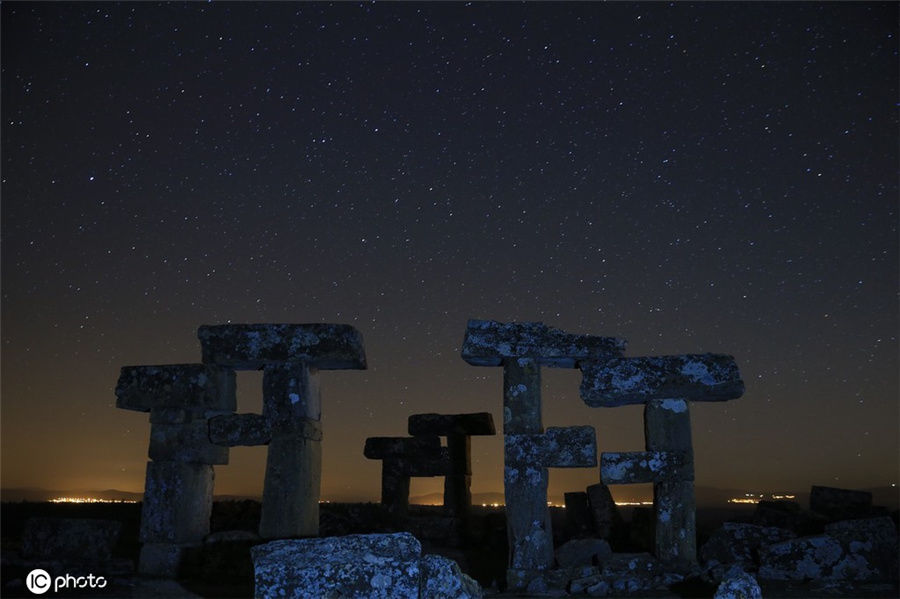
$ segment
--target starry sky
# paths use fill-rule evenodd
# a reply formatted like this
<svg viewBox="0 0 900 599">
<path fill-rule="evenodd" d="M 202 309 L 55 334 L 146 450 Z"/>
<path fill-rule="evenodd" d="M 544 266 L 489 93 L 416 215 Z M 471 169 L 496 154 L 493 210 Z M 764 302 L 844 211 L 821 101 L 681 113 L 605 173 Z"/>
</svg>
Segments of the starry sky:
<svg viewBox="0 0 900 599">
<path fill-rule="evenodd" d="M 817 483 L 856 489 L 898 482 L 898 5 L 894 3 L 550 3 L 187 3 L 2 3 L 2 486 L 142 491 L 149 433 L 148 414 L 115 409 L 114 388 L 122 365 L 199 362 L 198 325 L 234 322 L 337 322 L 358 327 L 366 343 L 368 371 L 323 371 L 324 499 L 378 499 L 381 465 L 361 455 L 366 436 L 405 435 L 409 413 L 490 411 L 500 423 L 502 369 L 467 366 L 459 354 L 468 318 L 543 322 L 571 332 L 627 338 L 629 355 L 712 352 L 734 354 L 747 387 L 740 400 L 691 406 L 698 486 L 800 492 Z M 641 407 L 589 408 L 578 397 L 579 371 L 543 369 L 544 426 L 594 425 L 600 451 L 643 450 Z M 217 467 L 217 493 L 260 493 L 266 448 L 233 448 L 229 467 Z M 502 491 L 502 437 L 473 438 L 473 492 Z M 551 497 L 598 482 L 598 469 L 551 470 Z M 261 411 L 261 373 L 238 374 L 239 412 Z M 412 495 L 441 490 L 441 479 L 413 479 Z"/>
</svg>

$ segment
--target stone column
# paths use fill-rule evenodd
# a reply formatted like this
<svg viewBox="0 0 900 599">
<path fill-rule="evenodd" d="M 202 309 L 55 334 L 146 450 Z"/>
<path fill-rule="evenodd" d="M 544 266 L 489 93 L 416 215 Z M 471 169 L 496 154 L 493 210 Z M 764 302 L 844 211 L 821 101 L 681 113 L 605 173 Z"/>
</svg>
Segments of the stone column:
<svg viewBox="0 0 900 599">
<path fill-rule="evenodd" d="M 213 464 L 228 464 L 228 449 L 211 443 L 208 434 L 209 418 L 235 410 L 234 372 L 230 369 L 200 364 L 123 367 L 116 390 L 118 408 L 150 412 L 151 429 L 149 450 L 139 538 L 142 544 L 138 567 L 140 573 L 153 576 L 173 577 L 177 575 L 185 548 L 200 543 L 209 530 L 214 478 Z"/>
<path fill-rule="evenodd" d="M 510 554 L 507 581 L 511 589 L 522 589 L 553 565 L 552 527 L 547 506 L 548 467 L 590 467 L 596 464 L 596 448 L 593 427 L 573 427 L 543 430 L 541 415 L 540 366 L 575 368 L 581 360 L 600 360 L 619 355 L 625 344 L 619 339 L 569 334 L 536 322 L 502 323 L 491 321 L 469 320 L 462 350 L 463 359 L 475 366 L 503 366 L 503 418 L 505 454 L 504 485 Z"/>
<path fill-rule="evenodd" d="M 645 452 L 605 453 L 601 454 L 601 480 L 606 484 L 654 483 L 655 537 L 655 555 L 670 568 L 687 572 L 697 561 L 695 511 L 693 485 L 693 456 L 688 401 L 723 401 L 740 397 L 745 389 L 736 364 L 732 356 L 709 354 L 691 355 L 617 358 L 603 362 L 585 361 L 581 366 L 584 376 L 581 387 L 581 396 L 588 405 L 595 407 L 611 407 L 629 404 L 644 404 Z"/>
<path fill-rule="evenodd" d="M 318 377 L 319 369 L 364 369 L 366 365 L 361 335 L 352 326 L 333 324 L 233 324 L 200 327 L 198 331 L 204 362 L 221 365 L 240 370 L 263 370 L 263 423 L 246 413 L 239 419 L 228 419 L 215 424 L 215 440 L 226 445 L 268 443 L 267 460 L 259 535 L 268 539 L 317 535 L 321 476 L 321 404 Z"/>
<path fill-rule="evenodd" d="M 424 435 L 412 437 L 372 437 L 365 439 L 364 456 L 370 459 L 382 460 L 382 480 L 381 501 L 391 514 L 402 518 L 408 514 L 410 480 L 411 476 L 445 476 L 449 471 L 449 456 L 447 448 L 442 448 L 437 435 Z"/>
</svg>

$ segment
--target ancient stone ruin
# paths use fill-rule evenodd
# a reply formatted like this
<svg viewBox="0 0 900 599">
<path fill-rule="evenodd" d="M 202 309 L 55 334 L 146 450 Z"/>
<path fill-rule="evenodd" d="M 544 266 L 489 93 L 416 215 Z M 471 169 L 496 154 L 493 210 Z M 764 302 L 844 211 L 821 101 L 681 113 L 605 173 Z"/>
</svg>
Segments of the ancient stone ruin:
<svg viewBox="0 0 900 599">
<path fill-rule="evenodd" d="M 583 360 L 580 365 L 583 375 L 580 394 L 587 405 L 594 407 L 612 407 L 633 404 L 644 404 L 645 452 L 602 453 L 601 458 L 601 481 L 606 484 L 654 483 L 655 534 L 655 555 L 670 569 L 686 571 L 697 562 L 695 512 L 693 483 L 694 477 L 690 419 L 688 401 L 722 401 L 737 398 L 743 394 L 744 386 L 734 359 L 727 355 L 704 354 L 648 357 L 620 357 L 610 360 Z"/>
<path fill-rule="evenodd" d="M 444 476 L 444 508 L 450 516 L 465 517 L 471 506 L 471 435 L 495 435 L 495 430 L 492 415 L 484 412 L 463 414 L 412 414 L 408 420 L 408 430 L 412 437 L 371 437 L 366 439 L 364 454 L 366 458 L 382 460 L 382 503 L 394 514 L 400 516 L 406 515 L 408 508 L 410 476 L 424 477 Z M 447 437 L 446 447 L 441 447 L 440 436 Z"/>
<path fill-rule="evenodd" d="M 185 549 L 200 542 L 209 531 L 215 465 L 227 464 L 229 447 L 245 445 L 269 445 L 259 533 L 263 539 L 318 535 L 321 468 L 321 406 L 318 377 L 319 369 L 364 369 L 366 365 L 361 333 L 346 324 L 231 324 L 199 327 L 198 334 L 202 349 L 202 364 L 123 367 L 116 389 L 117 407 L 150 413 L 151 435 L 140 532 L 141 549 L 139 571 L 148 575 L 175 576 Z M 263 414 L 236 414 L 235 370 L 263 370 Z"/>
<path fill-rule="evenodd" d="M 589 359 L 604 362 L 620 354 L 625 343 L 616 338 L 574 335 L 536 323 L 503 323 L 470 319 L 462 347 L 462 358 L 474 366 L 501 366 L 503 370 L 504 487 L 510 555 L 506 581 L 511 588 L 525 588 L 529 582 L 554 566 L 552 527 L 547 503 L 548 468 L 567 467 L 593 467 L 597 465 L 595 431 L 591 426 L 550 428 L 545 431 L 542 424 L 540 370 L 542 366 L 576 368 L 580 362 Z"/>
</svg>

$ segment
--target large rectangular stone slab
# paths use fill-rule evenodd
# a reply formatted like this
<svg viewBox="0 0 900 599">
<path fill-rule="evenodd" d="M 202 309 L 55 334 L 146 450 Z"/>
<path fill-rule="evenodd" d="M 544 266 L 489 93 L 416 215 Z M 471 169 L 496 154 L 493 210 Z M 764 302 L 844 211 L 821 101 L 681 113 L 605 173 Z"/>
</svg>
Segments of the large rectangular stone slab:
<svg viewBox="0 0 900 599">
<path fill-rule="evenodd" d="M 526 464 L 546 468 L 564 468 L 595 467 L 597 463 L 595 429 L 591 426 L 575 426 L 571 427 L 548 427 L 544 433 L 536 434 L 506 434 L 505 439 L 505 464 Z"/>
<path fill-rule="evenodd" d="M 236 410 L 235 381 L 235 372 L 231 369 L 208 364 L 172 364 L 168 365 L 134 366 L 122 366 L 115 392 L 117 408 L 146 412 L 158 407 L 183 408 L 201 413 L 205 410 L 228 412 Z"/>
<path fill-rule="evenodd" d="M 229 456 L 229 448 L 211 443 L 209 433 L 209 421 L 205 418 L 197 418 L 181 423 L 155 423 L 151 425 L 149 449 L 148 455 L 152 461 L 175 461 L 205 464 L 214 464 L 223 465 L 228 464 Z"/>
<path fill-rule="evenodd" d="M 362 336 L 359 331 L 349 325 L 321 323 L 304 324 L 245 324 L 203 325 L 198 330 L 204 363 L 212 363 L 242 370 L 257 370 L 269 365 L 292 363 L 302 363 L 321 369 L 366 369 L 366 360 Z"/>
<path fill-rule="evenodd" d="M 462 358 L 470 364 L 478 366 L 500 366 L 504 360 L 523 357 L 536 359 L 541 366 L 575 368 L 581 360 L 603 360 L 619 354 L 624 350 L 626 342 L 617 338 L 572 334 L 547 326 L 540 322 L 521 322 L 503 323 L 495 321 L 474 319 L 468 321 L 462 349 Z"/>
<path fill-rule="evenodd" d="M 689 452 L 677 452 L 652 451 L 648 452 L 605 452 L 601 454 L 601 462 L 600 469 L 602 482 L 606 484 L 630 484 L 659 482 L 665 480 L 694 480 L 693 463 Z"/>
<path fill-rule="evenodd" d="M 476 436 L 481 435 L 495 435 L 496 431 L 491 413 L 482 412 L 480 413 L 450 414 L 427 413 L 410 415 L 408 419 L 408 431 L 410 435 L 437 435 L 441 436 L 458 435 Z"/>
<path fill-rule="evenodd" d="M 591 407 L 612 407 L 631 404 L 639 404 L 658 399 L 679 398 L 694 401 L 723 401 L 738 398 L 744 393 L 744 387 L 736 362 L 732 356 L 717 354 L 687 354 L 683 355 L 643 357 L 621 357 L 599 362 L 582 362 L 580 366 L 584 376 L 580 388 L 582 400 Z"/>
</svg>

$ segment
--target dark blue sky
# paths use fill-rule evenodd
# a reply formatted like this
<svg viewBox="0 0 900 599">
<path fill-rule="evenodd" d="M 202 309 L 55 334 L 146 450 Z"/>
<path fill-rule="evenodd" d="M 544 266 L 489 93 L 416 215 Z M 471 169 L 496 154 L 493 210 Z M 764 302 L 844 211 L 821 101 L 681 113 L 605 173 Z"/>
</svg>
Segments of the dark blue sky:
<svg viewBox="0 0 900 599">
<path fill-rule="evenodd" d="M 898 8 L 896 3 L 524 4 L 270 4 L 2 3 L 2 485 L 142 489 L 149 427 L 146 415 L 115 409 L 113 390 L 121 365 L 200 361 L 197 326 L 230 322 L 338 322 L 356 325 L 366 341 L 370 370 L 323 373 L 324 496 L 377 498 L 380 466 L 362 457 L 365 436 L 403 434 L 408 413 L 490 411 L 500 423 L 501 370 L 467 366 L 458 355 L 467 319 L 540 320 L 568 331 L 628 338 L 630 355 L 713 351 L 735 355 L 748 389 L 740 400 L 692 407 L 698 484 L 802 491 L 811 484 L 860 487 L 898 482 Z M 544 425 L 595 425 L 601 451 L 638 450 L 643 446 L 639 408 L 591 409 L 578 398 L 579 371 L 545 371 Z M 219 493 L 261 490 L 264 449 L 233 449 L 231 466 L 216 469 Z M 500 438 L 474 440 L 474 490 L 500 490 L 502 454 Z M 575 491 L 598 480 L 597 470 L 552 471 L 552 492 Z M 240 374 L 240 411 L 259 411 L 259 375 Z M 414 486 L 414 493 L 440 488 L 434 481 Z"/>
</svg>

